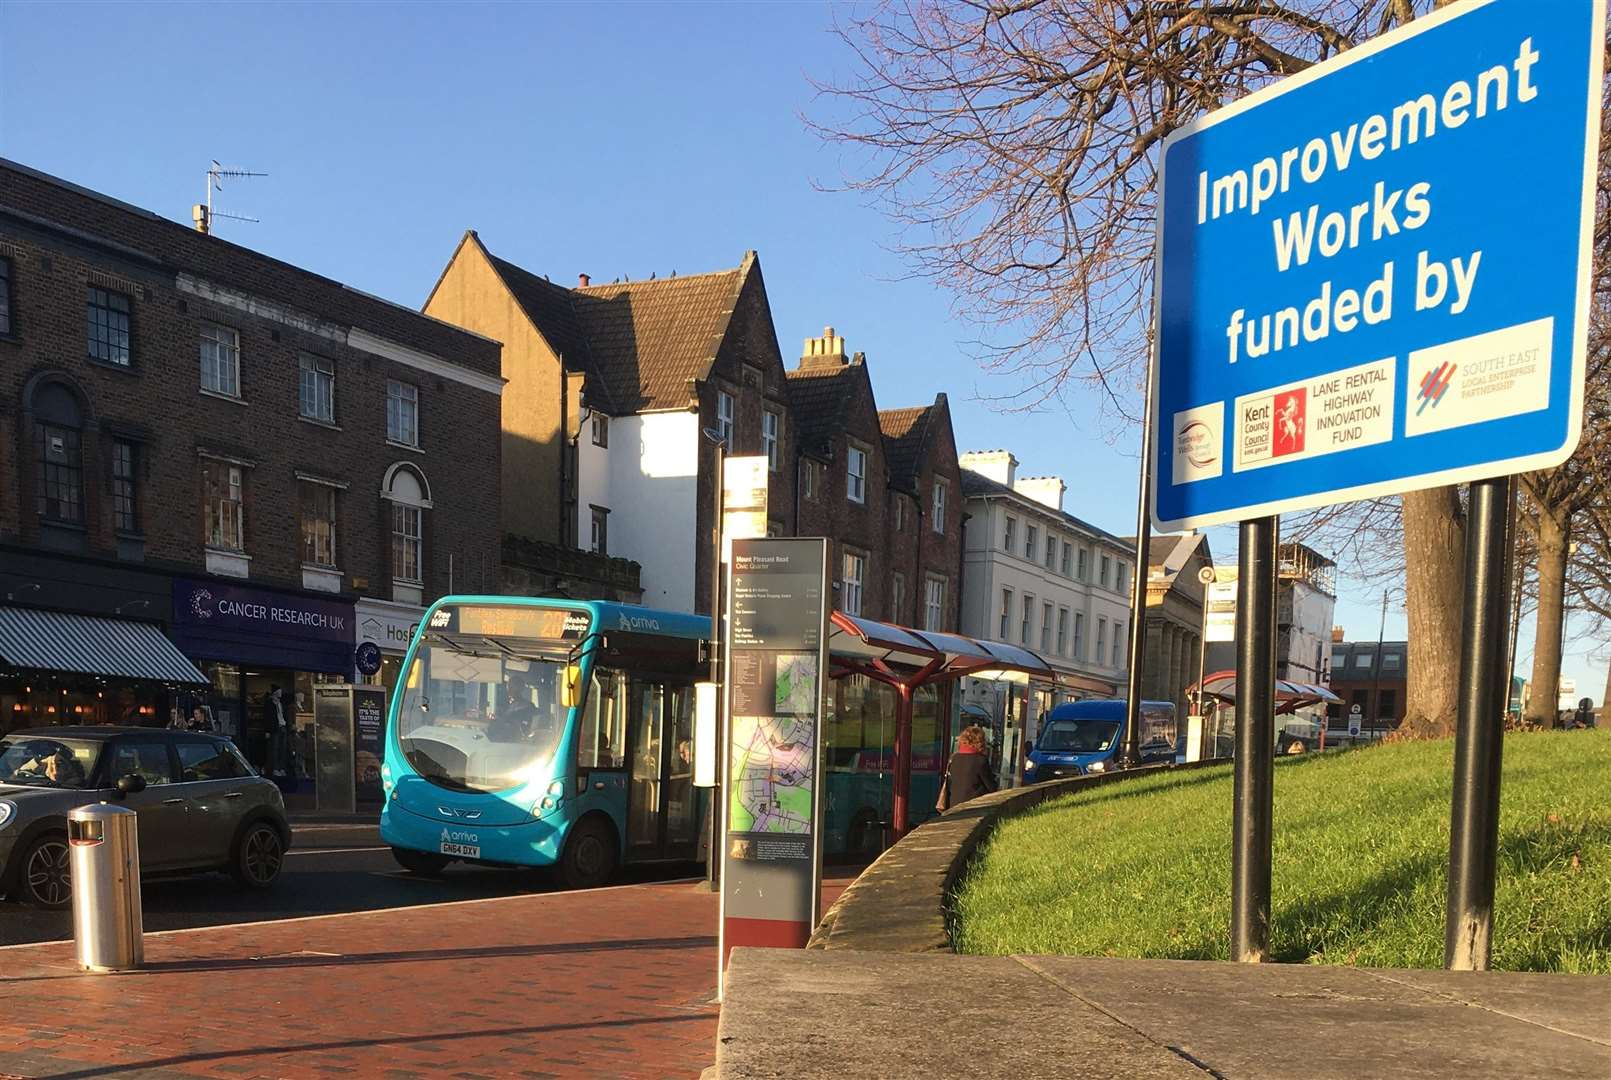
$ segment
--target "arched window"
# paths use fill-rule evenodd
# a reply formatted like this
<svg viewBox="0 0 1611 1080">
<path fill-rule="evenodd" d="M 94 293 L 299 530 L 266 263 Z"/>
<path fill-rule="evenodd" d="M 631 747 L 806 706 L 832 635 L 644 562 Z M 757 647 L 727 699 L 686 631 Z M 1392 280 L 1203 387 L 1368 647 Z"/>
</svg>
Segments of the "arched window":
<svg viewBox="0 0 1611 1080">
<path fill-rule="evenodd" d="M 392 502 L 391 541 L 392 551 L 391 574 L 394 583 L 417 591 L 423 586 L 425 562 L 423 535 L 424 512 L 431 507 L 429 487 L 422 473 L 411 463 L 396 463 L 389 468 L 383 482 L 382 497 Z"/>
<path fill-rule="evenodd" d="M 81 524 L 84 518 L 82 451 L 83 411 L 74 392 L 61 382 L 44 382 L 33 392 L 32 399 L 36 469 L 36 487 L 37 507 L 40 517 L 48 521 Z"/>
</svg>

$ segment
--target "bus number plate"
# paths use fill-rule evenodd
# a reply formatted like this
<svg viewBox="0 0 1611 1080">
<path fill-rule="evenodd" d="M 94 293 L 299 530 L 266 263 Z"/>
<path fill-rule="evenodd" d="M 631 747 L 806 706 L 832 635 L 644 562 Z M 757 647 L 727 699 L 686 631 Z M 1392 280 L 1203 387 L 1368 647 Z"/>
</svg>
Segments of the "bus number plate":
<svg viewBox="0 0 1611 1080">
<path fill-rule="evenodd" d="M 463 858 L 479 858 L 480 851 L 479 846 L 446 841 L 440 843 L 440 854 Z"/>
</svg>

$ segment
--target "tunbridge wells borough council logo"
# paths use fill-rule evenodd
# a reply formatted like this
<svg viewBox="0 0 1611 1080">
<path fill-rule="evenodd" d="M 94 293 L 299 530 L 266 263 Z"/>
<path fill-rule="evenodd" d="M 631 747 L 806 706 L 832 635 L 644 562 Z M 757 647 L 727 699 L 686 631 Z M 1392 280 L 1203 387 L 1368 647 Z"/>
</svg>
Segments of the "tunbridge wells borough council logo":
<svg viewBox="0 0 1611 1080">
<path fill-rule="evenodd" d="M 213 613 L 212 606 L 213 597 L 209 589 L 204 588 L 195 590 L 192 594 L 190 606 L 193 613 L 198 619 L 210 619 Z"/>
</svg>

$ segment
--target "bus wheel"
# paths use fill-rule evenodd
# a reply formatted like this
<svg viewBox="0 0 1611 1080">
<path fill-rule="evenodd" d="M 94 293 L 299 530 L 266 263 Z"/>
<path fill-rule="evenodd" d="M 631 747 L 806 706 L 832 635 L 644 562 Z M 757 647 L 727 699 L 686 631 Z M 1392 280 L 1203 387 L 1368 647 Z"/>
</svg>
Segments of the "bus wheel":
<svg viewBox="0 0 1611 1080">
<path fill-rule="evenodd" d="M 561 877 L 566 886 L 573 889 L 597 887 L 606 883 L 614 874 L 617 859 L 616 846 L 612 830 L 596 817 L 583 818 L 573 827 L 567 839 L 560 865 Z"/>
<path fill-rule="evenodd" d="M 412 873 L 427 877 L 440 877 L 450 861 L 448 857 L 433 853 L 401 848 L 393 846 L 392 851 L 395 860 L 406 870 Z"/>
<path fill-rule="evenodd" d="M 847 833 L 847 854 L 870 861 L 882 853 L 883 846 L 883 837 L 881 823 L 876 814 L 870 810 L 863 810 L 853 821 Z"/>
</svg>

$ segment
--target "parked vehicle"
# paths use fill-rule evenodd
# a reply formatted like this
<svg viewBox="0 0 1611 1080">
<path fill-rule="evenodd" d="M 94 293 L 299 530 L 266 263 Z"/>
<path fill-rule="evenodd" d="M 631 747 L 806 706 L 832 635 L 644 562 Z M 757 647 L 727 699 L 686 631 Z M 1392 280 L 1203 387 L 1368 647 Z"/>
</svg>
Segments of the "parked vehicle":
<svg viewBox="0 0 1611 1080">
<path fill-rule="evenodd" d="M 172 730 L 104 726 L 40 728 L 14 732 L 0 739 L 0 892 L 40 908 L 63 908 L 71 901 L 66 816 L 74 807 L 100 802 L 118 802 L 137 812 L 141 868 L 144 875 L 223 870 L 250 888 L 268 888 L 278 879 L 291 837 L 280 792 L 272 782 L 257 775 L 228 739 L 210 735 Z"/>
<path fill-rule="evenodd" d="M 1119 699 L 1070 701 L 1055 706 L 1043 721 L 1025 765 L 1025 781 L 1030 783 L 1115 769 L 1123 741 L 1128 702 Z M 1146 700 L 1142 703 L 1139 753 L 1141 764 L 1177 760 L 1178 724 L 1173 703 Z"/>
</svg>

